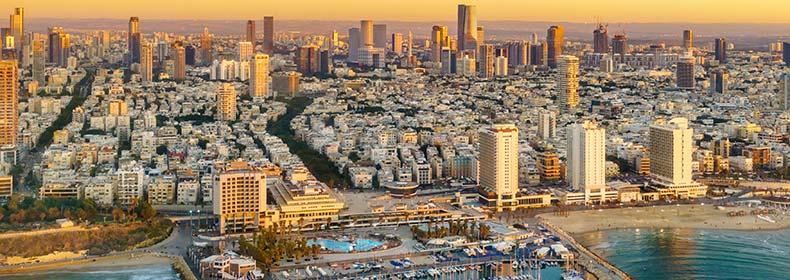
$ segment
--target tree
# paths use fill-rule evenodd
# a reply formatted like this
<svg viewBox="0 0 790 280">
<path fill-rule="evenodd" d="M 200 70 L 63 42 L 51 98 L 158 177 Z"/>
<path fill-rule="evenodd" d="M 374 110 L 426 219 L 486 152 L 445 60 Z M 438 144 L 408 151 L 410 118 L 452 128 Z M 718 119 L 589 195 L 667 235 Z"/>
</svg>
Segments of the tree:
<svg viewBox="0 0 790 280">
<path fill-rule="evenodd" d="M 124 212 L 121 208 L 117 207 L 114 207 L 112 211 L 113 220 L 115 221 L 119 221 L 123 219 L 125 213 Z"/>
<path fill-rule="evenodd" d="M 150 221 L 157 213 L 155 209 L 147 202 L 143 201 L 140 206 L 140 210 L 142 218 L 146 221 Z"/>
</svg>

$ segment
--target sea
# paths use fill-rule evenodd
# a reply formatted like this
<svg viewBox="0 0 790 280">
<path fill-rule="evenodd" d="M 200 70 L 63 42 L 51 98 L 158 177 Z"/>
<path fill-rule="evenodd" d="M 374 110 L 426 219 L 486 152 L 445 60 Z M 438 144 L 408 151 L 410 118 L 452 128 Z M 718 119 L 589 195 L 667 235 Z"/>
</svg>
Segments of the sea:
<svg viewBox="0 0 790 280">
<path fill-rule="evenodd" d="M 142 266 L 114 267 L 103 270 L 102 268 L 91 269 L 87 271 L 65 271 L 51 270 L 20 275 L 0 276 L 0 279 L 7 280 L 67 280 L 179 280 L 177 274 L 167 262 L 162 264 L 149 264 Z"/>
<path fill-rule="evenodd" d="M 584 233 L 576 236 L 577 241 L 613 263 L 637 280 L 694 279 L 790 279 L 790 230 L 768 231 L 697 230 L 685 229 L 650 230 L 646 229 L 622 229 Z"/>
</svg>

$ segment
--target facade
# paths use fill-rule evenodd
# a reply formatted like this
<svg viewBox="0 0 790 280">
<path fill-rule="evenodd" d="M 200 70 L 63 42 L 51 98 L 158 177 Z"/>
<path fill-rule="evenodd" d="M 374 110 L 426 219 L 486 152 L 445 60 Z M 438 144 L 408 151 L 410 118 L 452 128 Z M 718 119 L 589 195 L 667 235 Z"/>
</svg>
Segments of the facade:
<svg viewBox="0 0 790 280">
<path fill-rule="evenodd" d="M 18 118 L 19 112 L 18 98 L 19 92 L 17 62 L 14 60 L 4 60 L 0 62 L 0 146 L 13 146 L 17 144 L 19 122 Z"/>
<path fill-rule="evenodd" d="M 397 55 L 399 56 L 402 54 L 403 40 L 403 34 L 401 33 L 394 33 L 392 34 L 391 45 L 391 51 Z"/>
<path fill-rule="evenodd" d="M 519 190 L 518 185 L 518 148 L 518 128 L 512 124 L 496 124 L 491 127 L 482 130 L 479 135 L 480 153 L 480 189 L 489 192 L 494 192 L 497 197 L 497 207 L 517 205 L 516 196 Z"/>
<path fill-rule="evenodd" d="M 693 90 L 695 87 L 695 62 L 693 57 L 684 57 L 677 63 L 676 72 L 676 77 L 677 87 L 682 89 Z"/>
<path fill-rule="evenodd" d="M 141 49 L 142 39 L 141 35 L 139 31 L 139 17 L 131 17 L 128 23 L 127 41 L 129 64 L 140 63 L 140 53 Z"/>
<path fill-rule="evenodd" d="M 627 38 L 625 34 L 616 34 L 612 40 L 612 53 L 615 54 L 619 54 L 621 58 L 622 57 L 625 57 L 628 52 L 628 47 Z"/>
<path fill-rule="evenodd" d="M 143 198 L 143 182 L 144 176 L 142 168 L 132 168 L 130 169 L 123 169 L 119 170 L 115 173 L 114 180 L 116 191 L 116 197 L 118 201 L 122 206 L 127 207 L 131 206 L 138 202 L 138 200 Z"/>
<path fill-rule="evenodd" d="M 360 28 L 350 28 L 348 31 L 348 61 L 353 62 L 358 61 L 359 56 L 358 51 L 359 53 L 360 41 Z"/>
<path fill-rule="evenodd" d="M 538 126 L 538 137 L 542 140 L 549 140 L 556 137 L 556 117 L 555 113 L 550 111 L 546 111 L 539 115 Z"/>
<path fill-rule="evenodd" d="M 564 43 L 564 30 L 563 26 L 551 26 L 547 31 L 547 37 L 546 41 L 547 45 L 547 63 L 550 68 L 557 68 L 559 63 L 560 56 L 562 56 Z"/>
<path fill-rule="evenodd" d="M 658 186 L 659 193 L 663 196 L 681 198 L 691 198 L 704 196 L 707 188 L 695 182 L 692 178 L 692 160 L 693 131 L 688 125 L 688 120 L 684 118 L 674 118 L 670 120 L 658 119 L 650 128 L 650 173 L 654 183 Z"/>
<path fill-rule="evenodd" d="M 209 31 L 207 27 L 204 27 L 203 32 L 200 37 L 200 60 L 203 65 L 208 65 L 212 63 L 213 59 L 212 51 L 213 39 L 213 35 Z"/>
<path fill-rule="evenodd" d="M 478 70 L 480 77 L 485 78 L 492 78 L 496 72 L 494 71 L 495 61 L 494 46 L 489 44 L 481 44 L 478 51 L 477 56 L 477 60 L 479 64 Z"/>
<path fill-rule="evenodd" d="M 319 50 L 318 46 L 312 45 L 306 45 L 298 48 L 296 55 L 296 60 L 297 70 L 301 73 L 307 75 L 320 72 L 320 63 Z"/>
<path fill-rule="evenodd" d="M 387 25 L 383 24 L 374 24 L 373 27 L 373 43 L 374 47 L 382 49 L 386 49 L 387 47 Z"/>
<path fill-rule="evenodd" d="M 256 24 L 254 20 L 248 20 L 246 26 L 246 40 L 247 42 L 251 42 L 254 47 L 256 40 Z"/>
<path fill-rule="evenodd" d="M 272 56 L 274 52 L 274 16 L 265 16 L 263 22 L 264 25 L 263 52 Z"/>
<path fill-rule="evenodd" d="M 223 121 L 231 121 L 236 120 L 236 91 L 233 85 L 229 83 L 224 83 L 218 88 L 216 97 L 217 107 L 217 119 Z"/>
<path fill-rule="evenodd" d="M 436 25 L 432 27 L 431 40 L 431 61 L 439 63 L 442 62 L 441 55 L 443 48 L 449 48 L 449 43 L 448 30 L 447 26 Z"/>
<path fill-rule="evenodd" d="M 566 180 L 572 189 L 585 193 L 585 201 L 589 201 L 590 193 L 600 193 L 605 191 L 606 186 L 605 182 L 606 174 L 605 155 L 606 157 L 605 140 L 605 129 L 597 127 L 597 124 L 591 121 L 570 125 L 567 129 L 567 171 Z"/>
<path fill-rule="evenodd" d="M 267 192 L 266 175 L 259 169 L 251 166 L 245 162 L 231 162 L 226 164 L 219 174 L 218 179 L 213 188 L 213 214 L 219 216 L 219 226 L 221 235 L 227 232 L 242 232 L 256 229 L 260 224 L 260 215 L 266 211 L 266 202 Z"/>
<path fill-rule="evenodd" d="M 691 30 L 684 30 L 683 33 L 683 48 L 687 50 L 687 51 L 691 51 L 693 48 L 693 31 Z"/>
<path fill-rule="evenodd" d="M 140 54 L 140 66 L 141 82 L 153 82 L 153 45 L 150 43 L 145 43 L 141 45 Z"/>
<path fill-rule="evenodd" d="M 609 53 L 609 40 L 607 27 L 608 26 L 600 23 L 593 33 L 593 47 L 594 53 Z"/>
<path fill-rule="evenodd" d="M 186 78 L 186 65 L 187 65 L 185 49 L 182 45 L 176 44 L 173 51 L 175 58 L 175 67 L 173 80 L 177 81 L 184 81 Z"/>
<path fill-rule="evenodd" d="M 721 64 L 725 64 L 728 62 L 727 47 L 727 43 L 725 38 L 716 38 L 714 42 L 715 58 Z"/>
<path fill-rule="evenodd" d="M 282 226 L 289 225 L 300 227 L 319 224 L 327 224 L 327 221 L 337 221 L 339 212 L 346 206 L 335 192 L 324 184 L 316 180 L 308 176 L 302 180 L 297 180 L 293 179 L 287 180 L 273 179 L 270 191 L 272 196 L 271 199 L 275 203 L 274 208 L 267 211 L 264 220 L 264 226 L 270 226 L 274 224 L 278 224 Z"/>
<path fill-rule="evenodd" d="M 277 72 L 272 75 L 272 91 L 279 96 L 281 95 L 285 96 L 290 97 L 296 96 L 299 92 L 300 88 L 300 79 L 301 75 L 300 73 L 291 71 L 292 72 Z"/>
<path fill-rule="evenodd" d="M 458 34 L 457 39 L 457 48 L 459 51 L 470 50 L 477 50 L 478 45 L 477 28 L 476 6 L 472 5 L 458 4 L 457 23 L 457 30 Z"/>
<path fill-rule="evenodd" d="M 729 72 L 725 69 L 714 69 L 710 75 L 710 93 L 726 93 L 729 86 Z"/>
<path fill-rule="evenodd" d="M 254 53 L 254 43 L 251 41 L 241 41 L 239 42 L 238 43 L 238 53 L 239 55 L 238 60 L 239 62 L 248 61 L 251 59 Z"/>
<path fill-rule="evenodd" d="M 5 199 L 6 199 L 10 198 L 13 194 L 13 177 L 9 175 L 4 175 L 6 176 L 0 176 L 0 198 Z"/>
<path fill-rule="evenodd" d="M 249 95 L 252 97 L 267 97 L 269 94 L 269 88 L 268 84 L 269 78 L 269 56 L 265 54 L 255 54 L 250 63 L 250 73 L 251 73 L 249 81 Z"/>
<path fill-rule="evenodd" d="M 557 74 L 557 105 L 564 111 L 570 111 L 575 110 L 579 103 L 579 96 L 578 92 L 579 82 L 579 60 L 577 57 L 564 55 L 559 57 L 557 64 L 558 69 Z"/>
</svg>

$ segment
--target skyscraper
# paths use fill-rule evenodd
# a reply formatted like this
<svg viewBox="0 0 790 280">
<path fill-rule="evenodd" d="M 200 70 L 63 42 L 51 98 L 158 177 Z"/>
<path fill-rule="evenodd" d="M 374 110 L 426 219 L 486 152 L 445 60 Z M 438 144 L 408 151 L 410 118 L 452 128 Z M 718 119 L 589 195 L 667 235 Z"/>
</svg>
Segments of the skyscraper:
<svg viewBox="0 0 790 280">
<path fill-rule="evenodd" d="M 373 27 L 373 42 L 374 47 L 384 49 L 386 49 L 387 45 L 387 25 L 385 24 L 374 24 Z"/>
<path fill-rule="evenodd" d="M 607 26 L 603 24 L 599 24 L 597 28 L 593 31 L 594 38 L 593 43 L 594 53 L 609 53 L 609 42 Z"/>
<path fill-rule="evenodd" d="M 265 54 L 256 54 L 253 58 L 250 64 L 251 68 L 251 76 L 249 80 L 249 95 L 252 97 L 268 97 L 269 64 L 269 56 Z"/>
<path fill-rule="evenodd" d="M 695 61 L 693 57 L 682 57 L 680 61 L 677 63 L 676 72 L 677 87 L 683 89 L 688 89 L 690 90 L 695 88 Z"/>
<path fill-rule="evenodd" d="M 213 59 L 212 54 L 212 34 L 210 34 L 207 27 L 204 27 L 203 33 L 201 34 L 200 41 L 200 59 L 202 64 L 206 65 L 210 65 Z"/>
<path fill-rule="evenodd" d="M 320 71 L 319 48 L 314 45 L 305 45 L 297 49 L 296 60 L 297 69 L 301 74 L 309 75 Z"/>
<path fill-rule="evenodd" d="M 127 42 L 129 62 L 131 64 L 136 63 L 140 63 L 140 49 L 142 41 L 141 35 L 139 31 L 139 17 L 131 17 L 128 23 L 128 27 Z"/>
<path fill-rule="evenodd" d="M 780 91 L 779 89 L 780 103 L 779 101 L 780 106 L 783 111 L 790 111 L 790 74 L 785 73 L 781 75 Z"/>
<path fill-rule="evenodd" d="M 0 147 L 10 145 L 16 145 L 17 141 L 18 127 L 18 93 L 19 91 L 17 63 L 15 60 L 2 60 L 0 63 Z"/>
<path fill-rule="evenodd" d="M 494 46 L 489 44 L 481 44 L 477 53 L 477 60 L 479 63 L 478 71 L 479 70 L 480 77 L 487 78 L 492 78 L 494 74 L 494 67 L 495 61 Z"/>
<path fill-rule="evenodd" d="M 229 83 L 224 83 L 217 89 L 216 100 L 216 119 L 222 121 L 231 121 L 236 120 L 236 91 L 233 85 Z"/>
<path fill-rule="evenodd" d="M 684 30 L 683 33 L 683 48 L 690 52 L 693 47 L 693 31 L 691 30 Z"/>
<path fill-rule="evenodd" d="M 729 86 L 729 72 L 725 69 L 718 68 L 720 69 L 714 69 L 710 74 L 710 93 L 726 93 Z"/>
<path fill-rule="evenodd" d="M 546 141 L 556 137 L 556 116 L 554 112 L 549 111 L 545 111 L 539 115 L 538 128 L 538 137 L 542 140 Z"/>
<path fill-rule="evenodd" d="M 194 45 L 190 44 L 186 46 L 181 46 L 184 48 L 185 52 L 185 63 L 186 65 L 195 66 L 197 62 L 197 49 Z"/>
<path fill-rule="evenodd" d="M 572 111 L 579 105 L 579 96 L 578 92 L 579 82 L 579 60 L 576 56 L 564 55 L 558 58 L 557 85 L 556 87 L 557 91 L 557 105 L 564 111 Z"/>
<path fill-rule="evenodd" d="M 26 41 L 25 39 L 24 20 L 24 8 L 20 7 L 15 8 L 13 13 L 10 17 L 10 22 L 11 34 L 14 38 L 15 45 L 17 50 L 21 50 Z"/>
<path fill-rule="evenodd" d="M 33 80 L 37 81 L 40 85 L 44 85 L 45 81 L 44 71 L 46 59 L 45 44 L 44 40 L 34 40 L 32 43 L 32 54 L 33 58 L 32 65 L 32 72 Z"/>
<path fill-rule="evenodd" d="M 149 82 L 153 81 L 153 71 L 152 73 L 153 66 L 153 44 L 149 43 L 143 43 L 141 47 L 140 56 L 140 68 L 141 78 L 142 82 Z"/>
<path fill-rule="evenodd" d="M 512 41 L 505 44 L 508 50 L 508 63 L 511 67 L 515 67 L 522 66 L 530 64 L 530 44 L 526 41 Z"/>
<path fill-rule="evenodd" d="M 266 16 L 263 23 L 264 25 L 263 51 L 263 52 L 267 54 L 272 55 L 274 51 L 274 16 Z"/>
<path fill-rule="evenodd" d="M 57 64 L 57 65 L 65 68 L 67 64 L 67 60 L 70 55 L 70 35 L 66 33 L 62 27 L 51 27 L 49 30 L 49 63 Z"/>
<path fill-rule="evenodd" d="M 373 46 L 373 22 L 370 20 L 361 20 L 360 23 L 360 43 L 359 48 L 367 47 L 369 46 Z"/>
<path fill-rule="evenodd" d="M 597 127 L 597 124 L 591 121 L 587 121 L 582 123 L 573 124 L 567 127 L 567 169 L 566 180 L 573 189 L 577 191 L 583 191 L 587 194 L 594 193 L 599 193 L 601 189 L 605 189 L 605 158 L 606 154 L 605 143 L 605 129 Z"/>
<path fill-rule="evenodd" d="M 393 33 L 392 36 L 392 43 L 391 41 L 392 47 L 392 52 L 399 56 L 400 55 L 402 54 L 403 44 L 403 37 L 402 33 Z"/>
<path fill-rule="evenodd" d="M 266 212 L 266 198 L 267 194 L 266 185 L 266 176 L 264 172 L 258 168 L 253 167 L 245 162 L 230 162 L 221 169 L 216 184 L 214 184 L 212 194 L 213 213 L 219 217 L 219 225 L 220 233 L 223 234 L 227 231 L 234 232 L 240 232 L 257 229 L 262 223 L 260 220 L 261 214 Z"/>
<path fill-rule="evenodd" d="M 544 42 L 540 42 L 534 45 L 530 45 L 530 64 L 537 66 L 545 66 L 547 62 L 547 44 Z"/>
<path fill-rule="evenodd" d="M 470 50 L 477 50 L 478 45 L 477 30 L 476 5 L 470 5 L 458 4 L 457 25 L 457 30 L 458 32 L 457 41 L 459 51 Z"/>
<path fill-rule="evenodd" d="M 519 203 L 515 199 L 518 189 L 518 165 L 519 149 L 518 128 L 512 124 L 496 124 L 483 130 L 479 134 L 479 147 L 480 188 L 486 192 L 494 192 L 497 197 L 497 206 L 510 206 L 509 203 Z"/>
<path fill-rule="evenodd" d="M 508 58 L 505 56 L 500 56 L 502 55 L 495 57 L 495 61 L 494 66 L 495 71 L 494 75 L 500 77 L 509 75 L 508 74 Z"/>
<path fill-rule="evenodd" d="M 249 61 L 252 56 L 254 52 L 254 45 L 252 42 L 248 41 L 241 41 L 239 42 L 238 43 L 238 49 L 239 59 L 238 57 L 239 62 L 245 61 Z"/>
<path fill-rule="evenodd" d="M 248 20 L 246 26 L 246 41 L 251 42 L 253 46 L 255 45 L 256 41 L 256 24 L 254 20 Z"/>
<path fill-rule="evenodd" d="M 693 131 L 688 125 L 688 120 L 684 118 L 674 118 L 668 121 L 661 119 L 657 120 L 650 128 L 649 138 L 650 142 L 650 173 L 653 178 L 667 185 L 685 185 L 693 183 L 692 176 L 692 161 Z"/>
<path fill-rule="evenodd" d="M 625 56 L 628 52 L 628 47 L 627 38 L 625 34 L 616 34 L 612 40 L 612 48 L 613 54 L 619 54 L 620 58 L 618 59 L 622 62 L 624 61 L 625 57 Z"/>
<path fill-rule="evenodd" d="M 551 26 L 547 31 L 547 56 L 548 60 L 547 63 L 550 68 L 556 68 L 558 63 L 558 58 L 562 55 L 562 51 L 564 43 L 564 28 L 561 26 Z"/>
<path fill-rule="evenodd" d="M 185 80 L 186 74 L 186 53 L 185 49 L 179 41 L 178 43 L 174 44 L 173 51 L 175 64 L 175 68 L 174 75 L 173 79 L 180 82 Z"/>
<path fill-rule="evenodd" d="M 444 47 L 449 47 L 449 43 L 448 32 L 447 26 L 434 25 L 432 29 L 431 40 L 431 61 L 436 62 L 441 62 L 441 52 Z"/>
<path fill-rule="evenodd" d="M 718 60 L 720 64 L 725 64 L 728 62 L 727 49 L 727 43 L 725 38 L 716 38 L 714 43 L 715 55 L 715 59 Z"/>
<path fill-rule="evenodd" d="M 790 66 L 790 42 L 783 42 L 782 44 L 783 60 L 785 63 L 785 65 Z"/>
<path fill-rule="evenodd" d="M 350 28 L 348 32 L 348 61 L 354 62 L 358 61 L 359 55 L 358 53 L 360 45 L 360 28 Z"/>
</svg>

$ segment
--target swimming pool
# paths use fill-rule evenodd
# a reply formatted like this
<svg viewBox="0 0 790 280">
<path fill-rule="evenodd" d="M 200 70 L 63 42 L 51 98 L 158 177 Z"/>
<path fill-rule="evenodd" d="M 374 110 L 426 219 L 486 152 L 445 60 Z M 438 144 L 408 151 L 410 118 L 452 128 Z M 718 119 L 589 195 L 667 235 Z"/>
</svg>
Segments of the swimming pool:
<svg viewBox="0 0 790 280">
<path fill-rule="evenodd" d="M 375 240 L 367 239 L 357 239 L 354 243 L 329 239 L 319 239 L 315 240 L 308 240 L 307 245 L 319 245 L 323 249 L 334 252 L 347 253 L 354 251 L 361 252 L 370 251 L 384 244 L 383 243 Z"/>
</svg>

